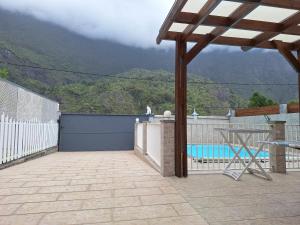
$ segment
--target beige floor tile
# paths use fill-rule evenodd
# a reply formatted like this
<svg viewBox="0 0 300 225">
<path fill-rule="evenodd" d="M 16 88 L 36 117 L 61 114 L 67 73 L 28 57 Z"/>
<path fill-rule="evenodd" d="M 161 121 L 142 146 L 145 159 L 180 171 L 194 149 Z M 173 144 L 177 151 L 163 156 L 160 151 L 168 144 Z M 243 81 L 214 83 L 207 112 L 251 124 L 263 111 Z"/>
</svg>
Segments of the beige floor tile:
<svg viewBox="0 0 300 225">
<path fill-rule="evenodd" d="M 135 182 L 135 184 L 137 188 L 152 187 L 161 187 L 170 186 L 170 183 L 166 181 L 162 180 L 163 181 L 143 181 Z"/>
<path fill-rule="evenodd" d="M 64 201 L 48 202 L 28 203 L 23 204 L 16 212 L 16 214 L 22 214 L 37 213 L 66 211 L 75 210 L 80 210 L 81 208 L 82 201 L 78 200 L 76 201 Z"/>
<path fill-rule="evenodd" d="M 174 188 L 175 187 L 170 186 L 164 186 L 160 187 L 160 188 L 164 194 L 174 194 L 179 192 Z"/>
<path fill-rule="evenodd" d="M 18 208 L 22 205 L 20 204 L 7 204 L 5 205 L 0 205 L 0 213 L 1 217 L 3 215 L 9 215 L 13 214 L 16 210 Z"/>
<path fill-rule="evenodd" d="M 133 189 L 118 189 L 114 191 L 114 193 L 116 197 L 125 196 L 136 196 L 147 195 L 151 195 L 162 194 L 162 191 L 158 188 L 137 188 Z"/>
<path fill-rule="evenodd" d="M 96 184 L 91 184 L 89 190 L 101 190 L 118 189 L 123 189 L 134 188 L 136 187 L 134 183 L 132 182 L 122 182 L 118 183 L 112 183 Z"/>
<path fill-rule="evenodd" d="M 74 192 L 62 193 L 59 198 L 59 200 L 69 200 L 86 199 L 94 199 L 99 198 L 112 197 L 112 191 L 110 190 L 106 190 L 102 191 L 94 191 L 78 192 Z"/>
<path fill-rule="evenodd" d="M 39 220 L 41 219 L 43 215 L 41 214 L 30 214 L 28 215 L 22 215 L 4 216 L 0 216 L 0 224 L 3 225 L 38 225 Z"/>
<path fill-rule="evenodd" d="M 194 209 L 189 203 L 181 203 L 177 204 L 172 204 L 172 205 L 175 209 L 179 215 L 183 216 L 196 215 L 198 214 Z"/>
<path fill-rule="evenodd" d="M 0 195 L 8 195 L 25 194 L 32 194 L 37 193 L 37 192 L 39 189 L 39 187 L 32 187 L 24 188 L 20 187 L 22 188 L 1 188 L 0 191 Z"/>
<path fill-rule="evenodd" d="M 20 203 L 33 202 L 53 201 L 57 200 L 58 194 L 50 193 L 52 194 L 41 194 L 23 195 L 15 195 L 5 196 L 4 198 L 0 200 L 0 204 Z"/>
<path fill-rule="evenodd" d="M 181 196 L 177 194 L 167 194 L 165 195 L 158 195 L 142 196 L 140 197 L 143 205 L 148 205 L 165 204 L 178 203 L 182 203 L 186 202 L 184 198 Z"/>
<path fill-rule="evenodd" d="M 275 218 L 259 219 L 247 220 L 229 221 L 221 221 L 210 223 L 212 225 L 299 225 L 300 217 L 300 216 L 296 216 L 298 217 L 293 217 Z"/>
<path fill-rule="evenodd" d="M 125 221 L 113 222 L 113 224 L 111 225 L 148 225 L 148 222 L 144 220 L 134 220 L 130 221 Z"/>
<path fill-rule="evenodd" d="M 71 181 L 71 185 L 89 184 L 93 184 L 106 183 L 110 183 L 114 180 L 111 178 L 106 178 L 104 179 L 87 179 L 73 180 Z"/>
<path fill-rule="evenodd" d="M 56 193 L 71 192 L 75 192 L 86 191 L 88 189 L 88 185 L 70 185 L 68 186 L 57 186 L 41 187 L 38 192 L 41 193 Z"/>
<path fill-rule="evenodd" d="M 208 224 L 202 217 L 198 215 L 193 215 L 195 216 L 186 216 L 176 217 L 166 218 L 152 219 L 148 221 L 149 225 L 208 225 Z"/>
<path fill-rule="evenodd" d="M 113 198 L 106 198 L 94 199 L 84 200 L 83 202 L 82 209 L 90 209 L 107 208 L 126 207 L 135 206 L 139 206 L 141 205 L 140 201 L 138 197 L 117 197 Z"/>
<path fill-rule="evenodd" d="M 7 188 L 20 187 L 26 183 L 24 182 L 9 182 L 5 183 L 1 183 L 0 185 L 0 188 Z"/>
<path fill-rule="evenodd" d="M 218 208 L 217 209 L 213 208 L 206 208 L 197 210 L 207 221 L 212 222 L 219 221 L 242 220 L 246 220 L 266 218 L 283 217 L 292 217 L 300 215 L 300 205 L 293 205 L 288 207 L 279 203 L 275 204 L 267 204 L 251 206 L 234 206 Z"/>
<path fill-rule="evenodd" d="M 143 220 L 133 220 L 129 221 L 124 221 L 114 222 L 104 223 L 88 224 L 83 224 L 86 225 L 149 225 L 147 221 Z"/>
<path fill-rule="evenodd" d="M 10 182 L 37 182 L 48 181 L 52 181 L 52 178 L 42 177 L 27 178 L 23 177 L 25 178 L 20 178 L 14 179 Z"/>
<path fill-rule="evenodd" d="M 64 225 L 83 224 L 104 222 L 108 222 L 111 221 L 111 210 L 107 209 L 98 209 L 96 210 L 74 211 L 52 213 L 48 214 L 41 220 L 40 225 Z"/>
<path fill-rule="evenodd" d="M 47 181 L 39 182 L 41 181 L 31 182 L 27 182 L 22 186 L 25 187 L 41 187 L 58 186 L 68 185 L 69 181 L 64 180 L 62 181 Z"/>
<path fill-rule="evenodd" d="M 153 218 L 168 217 L 177 216 L 177 214 L 173 208 L 169 205 L 155 205 L 153 206 L 145 206 L 135 207 L 117 208 L 113 209 L 113 217 L 114 221 L 131 220 L 146 219 Z"/>
<path fill-rule="evenodd" d="M 148 176 L 134 176 L 128 177 L 124 176 L 116 178 L 113 178 L 113 182 L 131 182 L 146 181 L 163 180 L 163 179 L 164 178 L 159 175 L 150 175 Z"/>
</svg>

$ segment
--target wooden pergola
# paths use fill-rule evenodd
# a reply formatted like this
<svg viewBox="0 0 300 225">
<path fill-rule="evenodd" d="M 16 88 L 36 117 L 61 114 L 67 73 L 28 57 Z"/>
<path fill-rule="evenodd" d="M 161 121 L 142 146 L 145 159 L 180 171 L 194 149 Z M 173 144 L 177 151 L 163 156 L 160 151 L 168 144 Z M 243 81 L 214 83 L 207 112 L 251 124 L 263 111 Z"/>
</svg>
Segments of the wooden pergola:
<svg viewBox="0 0 300 225">
<path fill-rule="evenodd" d="M 171 40 L 176 41 L 175 96 L 175 111 L 176 115 L 175 128 L 175 174 L 179 177 L 185 177 L 188 175 L 187 168 L 187 83 L 187 66 L 203 49 L 212 44 L 241 47 L 243 51 L 247 51 L 253 48 L 272 49 L 278 50 L 294 69 L 298 73 L 299 85 L 299 97 L 300 95 L 300 0 L 176 0 L 161 28 L 156 42 L 160 44 L 162 40 Z M 193 47 L 189 50 L 187 48 L 187 42 L 195 43 Z"/>
</svg>

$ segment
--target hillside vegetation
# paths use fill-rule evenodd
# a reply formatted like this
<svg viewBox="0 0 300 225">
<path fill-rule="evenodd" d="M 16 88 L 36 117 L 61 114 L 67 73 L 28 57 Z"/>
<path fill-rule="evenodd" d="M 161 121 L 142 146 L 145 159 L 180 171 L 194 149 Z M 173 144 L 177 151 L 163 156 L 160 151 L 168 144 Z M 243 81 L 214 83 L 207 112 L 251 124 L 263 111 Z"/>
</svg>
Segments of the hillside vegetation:
<svg viewBox="0 0 300 225">
<path fill-rule="evenodd" d="M 144 114 L 147 105 L 151 106 L 154 113 L 161 114 L 166 110 L 170 110 L 174 112 L 174 75 L 165 71 L 152 71 L 136 69 L 128 72 L 116 75 L 127 79 L 113 78 L 104 78 L 100 79 L 95 82 L 88 82 L 57 86 L 50 90 L 49 95 L 61 102 L 63 111 L 74 112 L 85 112 L 111 114 Z M 217 114 L 221 115 L 225 115 L 229 107 L 236 104 L 243 105 L 243 100 L 235 95 L 227 89 L 218 87 L 216 85 L 204 86 L 201 84 L 190 84 L 188 90 L 188 112 L 190 115 L 195 107 L 201 115 Z M 189 80 L 192 82 L 203 82 L 208 80 L 200 79 L 196 75 L 191 75 Z"/>
</svg>

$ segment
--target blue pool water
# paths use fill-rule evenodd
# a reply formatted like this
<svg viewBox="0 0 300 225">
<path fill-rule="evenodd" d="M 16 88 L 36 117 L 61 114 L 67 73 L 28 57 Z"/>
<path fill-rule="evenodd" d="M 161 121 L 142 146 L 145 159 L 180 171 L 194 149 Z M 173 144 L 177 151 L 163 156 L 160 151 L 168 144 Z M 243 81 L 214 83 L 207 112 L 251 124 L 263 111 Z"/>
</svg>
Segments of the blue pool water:
<svg viewBox="0 0 300 225">
<path fill-rule="evenodd" d="M 215 159 L 232 158 L 234 157 L 234 153 L 230 148 L 229 146 L 225 145 L 187 145 L 187 150 L 189 158 L 190 157 L 196 158 Z M 262 158 L 260 159 L 268 158 L 270 154 L 266 151 L 262 151 L 258 154 L 257 158 Z M 249 155 L 247 151 L 243 148 L 240 154 L 241 159 L 242 158 L 249 158 Z M 255 154 L 256 150 L 252 149 L 249 150 L 254 154 Z M 235 150 L 238 151 L 240 147 L 236 146 L 235 145 Z"/>
</svg>

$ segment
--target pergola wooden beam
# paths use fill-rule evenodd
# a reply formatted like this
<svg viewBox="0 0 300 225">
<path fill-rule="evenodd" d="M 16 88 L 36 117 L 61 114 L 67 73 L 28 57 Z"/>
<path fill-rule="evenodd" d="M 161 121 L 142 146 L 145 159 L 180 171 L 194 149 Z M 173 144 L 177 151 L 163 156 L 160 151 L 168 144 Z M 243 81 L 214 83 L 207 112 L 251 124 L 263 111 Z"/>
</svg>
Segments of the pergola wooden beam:
<svg viewBox="0 0 300 225">
<path fill-rule="evenodd" d="M 275 41 L 271 41 L 278 50 L 284 57 L 287 61 L 294 69 L 297 73 L 300 73 L 300 63 L 293 53 L 284 46 L 283 42 L 273 40 Z"/>
<path fill-rule="evenodd" d="M 239 29 L 258 31 L 265 32 L 273 32 L 294 35 L 300 35 L 300 26 L 291 26 L 288 28 L 284 30 L 282 30 L 282 24 L 278 23 L 268 22 L 262 21 L 258 21 L 243 19 L 239 21 L 239 22 L 232 26 L 232 21 L 227 17 L 226 17 L 210 15 L 206 17 L 202 24 L 203 25 L 218 27 L 229 27 Z M 175 19 L 174 22 L 179 23 L 193 24 L 193 18 L 197 15 L 193 13 L 180 12 Z"/>
<path fill-rule="evenodd" d="M 295 56 L 292 52 L 285 48 L 282 42 L 280 41 L 273 41 L 274 44 L 278 50 L 281 54 L 294 69 L 297 72 L 298 76 L 298 97 L 299 99 L 298 106 L 300 110 L 300 50 L 297 50 L 297 55 Z M 299 114 L 299 124 L 300 122 L 300 112 Z"/>
<path fill-rule="evenodd" d="M 235 25 L 251 12 L 259 6 L 259 1 L 256 3 L 247 3 L 243 4 L 230 15 L 229 20 L 231 21 L 231 25 L 227 27 L 218 27 L 213 30 L 210 34 L 208 34 L 204 41 L 200 42 L 197 43 L 187 54 L 186 60 L 185 60 L 187 64 L 198 54 L 199 54 L 202 49 L 203 49 L 215 40 L 220 36 L 230 29 L 230 27 Z"/>
<path fill-rule="evenodd" d="M 268 41 L 260 44 L 256 46 L 253 43 L 251 39 L 239 38 L 220 36 L 218 38 L 211 42 L 211 44 L 222 45 L 227 45 L 240 47 L 243 46 L 253 47 L 267 49 L 276 49 L 276 48 L 272 42 Z M 208 37 L 207 35 L 192 34 L 186 41 L 189 42 L 195 42 L 197 43 Z M 175 32 L 168 32 L 165 37 L 164 40 L 174 40 L 178 37 L 179 33 Z M 298 45 L 291 43 L 284 43 L 285 47 L 290 50 L 297 50 L 299 45 L 297 44 Z"/>
</svg>

